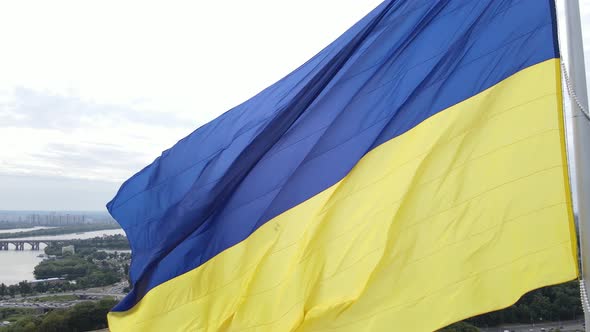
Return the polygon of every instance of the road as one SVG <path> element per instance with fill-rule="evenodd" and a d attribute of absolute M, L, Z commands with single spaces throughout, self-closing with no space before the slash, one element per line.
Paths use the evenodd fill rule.
<path fill-rule="evenodd" d="M 41 294 L 33 296 L 29 296 L 21 298 L 22 300 L 38 298 L 53 296 L 61 296 L 74 295 L 78 296 L 101 297 L 112 297 L 118 300 L 122 299 L 126 294 L 115 293 L 93 292 L 86 292 L 81 290 L 79 291 L 59 293 L 49 293 Z"/>
<path fill-rule="evenodd" d="M 530 325 L 530 324 L 507 325 L 499 327 L 491 328 L 481 328 L 481 331 L 486 332 L 502 332 L 506 331 L 521 332 L 532 332 L 551 331 L 551 329 L 555 329 L 559 328 L 561 332 L 580 331 L 585 331 L 583 325 L 584 320 L 575 320 L 573 321 L 565 321 L 558 323 L 555 322 Z"/>
<path fill-rule="evenodd" d="M 25 297 L 19 297 L 12 299 L 0 300 L 0 308 L 21 308 L 44 309 L 67 308 L 79 303 L 94 299 L 106 297 L 112 297 L 120 301 L 124 296 L 124 294 L 116 293 L 102 293 L 96 292 L 74 291 L 75 292 L 53 293 L 49 293 Z M 80 298 L 72 301 L 44 302 L 35 302 L 34 300 L 39 298 L 55 296 L 67 296 L 69 295 L 77 296 Z"/>

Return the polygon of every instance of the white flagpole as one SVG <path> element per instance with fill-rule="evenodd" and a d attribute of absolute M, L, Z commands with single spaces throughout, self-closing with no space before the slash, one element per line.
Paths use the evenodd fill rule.
<path fill-rule="evenodd" d="M 572 114 L 571 118 L 573 141 L 573 155 L 575 171 L 572 175 L 572 180 L 575 184 L 574 200 L 577 204 L 578 230 L 579 234 L 582 274 L 582 300 L 584 309 L 586 328 L 590 327 L 590 315 L 588 311 L 588 300 L 586 290 L 590 289 L 590 165 L 590 121 L 584 112 L 588 113 L 588 99 L 585 72 L 584 53 L 579 4 L 579 0 L 565 0 L 566 23 L 568 56 L 567 60 L 569 76 L 568 89 L 570 95 Z"/>

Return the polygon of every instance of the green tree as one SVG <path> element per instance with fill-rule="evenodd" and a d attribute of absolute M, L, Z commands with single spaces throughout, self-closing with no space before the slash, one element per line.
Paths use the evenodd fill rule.
<path fill-rule="evenodd" d="M 24 296 L 25 296 L 32 293 L 33 289 L 32 290 L 31 284 L 26 281 L 21 281 L 20 283 L 19 281 L 18 287 L 19 293 Z"/>
<path fill-rule="evenodd" d="M 37 279 L 42 279 L 58 277 L 64 277 L 71 280 L 76 279 L 74 278 L 85 276 L 94 267 L 93 264 L 78 256 L 72 256 L 57 260 L 41 261 L 34 269 L 34 274 Z"/>
<path fill-rule="evenodd" d="M 580 300 L 579 285 L 577 281 L 573 281 L 565 283 L 535 290 L 526 294 L 515 304 L 505 309 L 481 315 L 468 320 L 471 324 L 481 327 L 491 327 L 503 324 L 511 324 L 516 323 L 527 324 L 536 323 L 541 321 L 549 321 L 570 320 L 578 318 L 583 314 Z"/>
<path fill-rule="evenodd" d="M 439 330 L 441 332 L 476 332 L 480 331 L 478 328 L 468 323 L 464 322 L 459 322 Z"/>
<path fill-rule="evenodd" d="M 72 330 L 70 326 L 69 327 L 69 322 L 70 318 L 68 313 L 60 310 L 54 310 L 46 315 L 43 320 L 39 326 L 39 332 L 60 332 Z"/>
<path fill-rule="evenodd" d="M 44 316 L 39 316 L 29 315 L 21 318 L 13 324 L 4 328 L 0 328 L 1 332 L 31 332 L 35 331 L 42 332 L 77 332 L 101 329 L 107 327 L 106 315 L 109 311 L 117 302 L 112 299 L 106 298 L 96 302 L 86 302 L 78 304 L 69 309 L 65 310 L 58 309 L 50 312 Z"/>
<path fill-rule="evenodd" d="M 13 298 L 14 298 L 18 291 L 18 287 L 15 285 L 12 285 L 8 286 L 8 294 Z"/>
<path fill-rule="evenodd" d="M 3 283 L 1 283 L 0 286 L 0 297 L 3 297 L 7 295 L 8 293 L 7 286 Z"/>
<path fill-rule="evenodd" d="M 3 329 L 2 332 L 6 331 L 7 332 L 34 332 L 38 331 L 38 326 L 41 322 L 41 318 L 32 315 L 28 315 L 18 320 L 13 324 Z"/>
<path fill-rule="evenodd" d="M 44 293 L 48 291 L 49 289 L 50 284 L 43 282 L 38 283 L 34 284 L 33 289 L 36 292 L 40 293 Z"/>
<path fill-rule="evenodd" d="M 99 260 L 104 260 L 108 258 L 108 254 L 106 252 L 102 251 L 97 251 L 92 254 L 92 256 L 93 258 Z"/>

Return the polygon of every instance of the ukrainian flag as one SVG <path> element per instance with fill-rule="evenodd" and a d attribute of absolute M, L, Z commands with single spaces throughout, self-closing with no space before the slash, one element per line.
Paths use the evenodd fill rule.
<path fill-rule="evenodd" d="M 259 94 L 190 134 L 125 183 L 107 208 L 126 231 L 133 251 L 130 273 L 133 290 L 108 316 L 111 331 L 432 331 L 464 318 L 509 306 L 529 290 L 574 279 L 578 275 L 575 233 L 569 193 L 562 112 L 562 102 L 554 2 L 549 0 L 391 0 L 385 2 L 304 65 Z"/>

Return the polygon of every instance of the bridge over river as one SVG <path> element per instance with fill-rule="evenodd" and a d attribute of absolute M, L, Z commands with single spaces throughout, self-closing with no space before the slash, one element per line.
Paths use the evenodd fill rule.
<path fill-rule="evenodd" d="M 36 251 L 40 251 L 40 244 L 44 244 L 49 245 L 50 243 L 65 242 L 62 240 L 55 240 L 33 239 L 0 239 L 0 251 L 5 250 L 10 250 L 11 244 L 15 250 L 20 251 L 25 250 L 25 245 L 29 245 L 26 247 L 30 247 L 30 250 Z"/>

